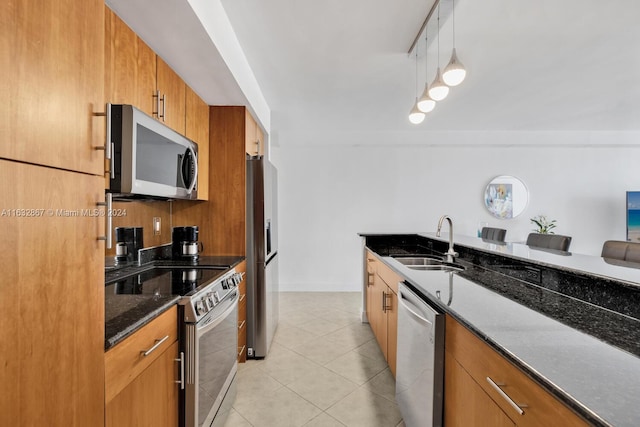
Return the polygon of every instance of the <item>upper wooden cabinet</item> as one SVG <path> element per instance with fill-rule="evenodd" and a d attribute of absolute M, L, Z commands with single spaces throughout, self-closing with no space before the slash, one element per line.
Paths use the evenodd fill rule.
<path fill-rule="evenodd" d="M 33 0 L 1 1 L 0 10 L 2 48 L 3 52 L 1 65 L 3 102 L 1 107 L 2 125 L 0 129 L 0 157 L 97 175 L 104 173 L 104 152 L 94 149 L 105 144 L 105 118 L 93 115 L 105 111 L 104 86 L 104 2 L 97 0 L 44 2 Z"/>
<path fill-rule="evenodd" d="M 107 70 L 104 82 L 107 102 L 115 104 L 131 104 L 151 116 L 156 118 L 181 134 L 185 134 L 186 110 L 186 84 L 181 78 L 112 11 L 108 7 L 103 6 L 106 11 L 105 24 L 105 65 Z"/>
<path fill-rule="evenodd" d="M 131 104 L 152 117 L 155 105 L 153 95 L 156 89 L 156 56 L 152 49 L 147 45 L 109 8 L 105 6 L 105 92 L 107 101 L 114 104 Z"/>
<path fill-rule="evenodd" d="M 209 164 L 209 106 L 188 86 L 186 86 L 186 129 L 185 136 L 198 144 L 198 200 L 208 200 L 209 190 L 209 182 L 208 178 Z"/>
<path fill-rule="evenodd" d="M 155 97 L 159 97 L 157 104 L 157 112 L 156 117 L 167 125 L 181 134 L 185 134 L 186 108 L 185 109 L 186 95 L 186 83 L 158 56 L 156 56 L 157 84 Z"/>
<path fill-rule="evenodd" d="M 253 156 L 264 155 L 264 135 L 260 127 L 247 108 L 245 110 L 246 115 L 245 124 L 245 150 L 248 155 Z"/>

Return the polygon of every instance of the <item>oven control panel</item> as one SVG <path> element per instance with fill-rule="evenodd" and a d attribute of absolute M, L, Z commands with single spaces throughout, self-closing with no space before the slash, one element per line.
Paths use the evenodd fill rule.
<path fill-rule="evenodd" d="M 242 280 L 243 273 L 238 273 L 233 269 L 209 284 L 204 285 L 198 292 L 192 295 L 183 297 L 180 304 L 184 306 L 184 316 L 185 322 L 194 323 L 198 321 L 217 306 L 220 302 L 224 300 L 228 294 L 234 291 Z"/>

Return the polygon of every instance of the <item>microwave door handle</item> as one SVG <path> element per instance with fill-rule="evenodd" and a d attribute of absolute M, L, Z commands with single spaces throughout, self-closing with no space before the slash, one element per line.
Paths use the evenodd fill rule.
<path fill-rule="evenodd" d="M 191 194 L 193 191 L 197 182 L 198 170 L 198 165 L 197 158 L 195 152 L 192 147 L 187 147 L 187 150 L 191 152 L 191 157 L 193 160 L 195 173 L 193 175 L 191 181 L 187 190 L 187 194 Z M 184 163 L 184 158 L 188 157 L 184 155 L 183 161 Z M 184 172 L 184 167 L 183 169 L 183 174 Z M 184 178 L 189 178 L 185 176 Z"/>

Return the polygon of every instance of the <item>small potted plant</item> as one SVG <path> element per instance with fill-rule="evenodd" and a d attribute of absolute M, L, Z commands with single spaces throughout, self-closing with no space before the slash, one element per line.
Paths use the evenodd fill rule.
<path fill-rule="evenodd" d="M 555 234 L 551 230 L 556 227 L 556 220 L 550 220 L 544 215 L 539 215 L 529 220 L 533 223 L 538 227 L 532 231 L 542 234 Z"/>

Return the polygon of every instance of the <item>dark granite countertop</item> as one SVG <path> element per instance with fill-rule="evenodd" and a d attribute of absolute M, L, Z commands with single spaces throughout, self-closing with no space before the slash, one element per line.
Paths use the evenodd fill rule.
<path fill-rule="evenodd" d="M 428 236 L 416 239 L 410 236 L 395 236 L 389 239 L 371 234 L 365 244 L 379 255 L 381 260 L 405 278 L 407 282 L 447 313 L 463 324 L 549 391 L 595 425 L 637 426 L 640 418 L 640 321 L 634 311 L 621 303 L 622 314 L 606 306 L 619 298 L 634 299 L 637 289 L 628 287 L 628 282 L 612 283 L 608 279 L 603 282 L 577 274 L 567 278 L 552 274 L 557 266 L 548 270 L 530 259 L 526 265 L 510 263 L 493 253 L 486 256 L 475 248 L 456 243 L 455 248 L 462 254 L 458 261 L 466 267 L 465 272 L 419 271 L 408 268 L 389 255 L 441 253 L 446 246 Z M 609 287 L 604 295 L 590 289 L 603 283 Z M 579 298 L 581 290 L 585 293 L 588 302 Z M 562 293 L 568 289 L 570 296 Z M 577 288 L 573 282 L 583 285 Z"/>
<path fill-rule="evenodd" d="M 122 279 L 161 267 L 183 267 L 228 269 L 234 267 L 246 258 L 238 256 L 205 256 L 200 258 L 197 264 L 174 260 L 157 260 L 139 266 L 135 263 L 123 264 L 114 267 L 111 262 L 112 267 L 108 268 L 105 273 L 105 351 L 111 348 L 178 302 L 182 297 L 178 295 L 122 294 L 114 294 L 109 284 Z"/>

